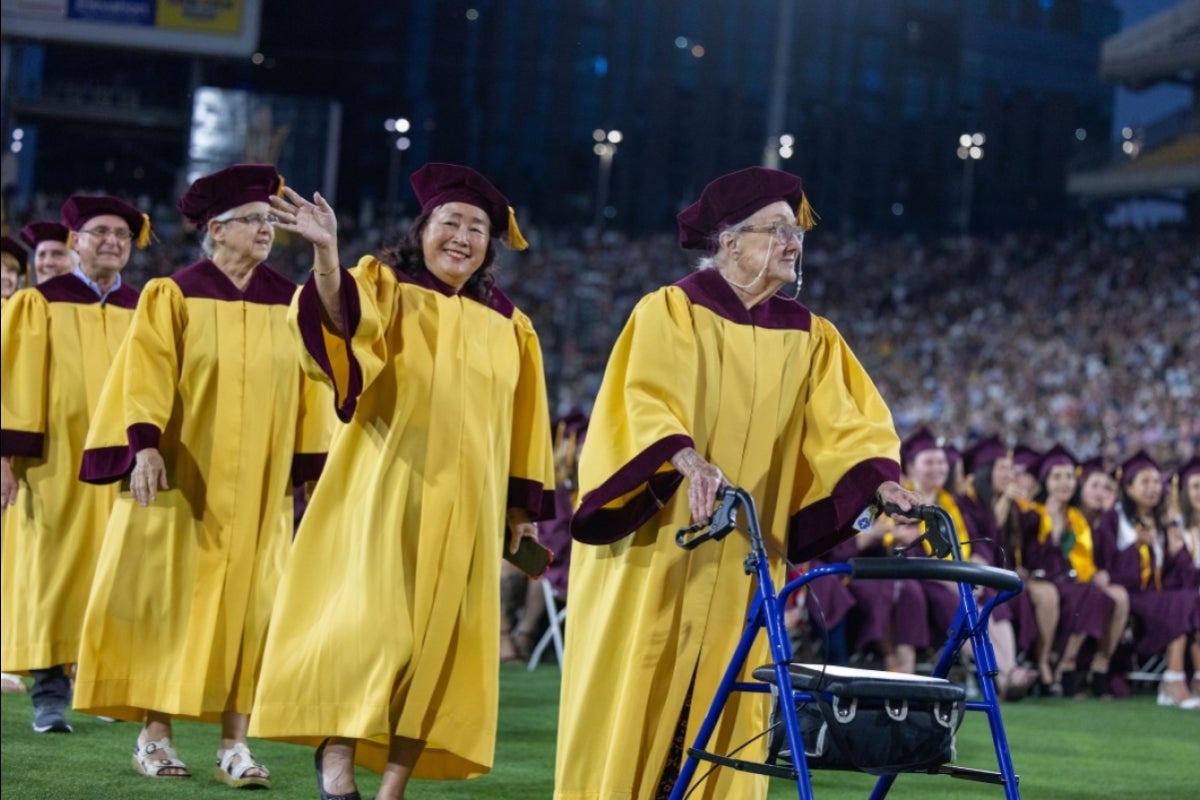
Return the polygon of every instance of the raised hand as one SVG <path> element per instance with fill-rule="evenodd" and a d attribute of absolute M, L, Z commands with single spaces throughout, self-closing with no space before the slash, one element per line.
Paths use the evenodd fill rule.
<path fill-rule="evenodd" d="M 323 248 L 336 245 L 337 229 L 336 214 L 319 192 L 314 192 L 312 203 L 286 185 L 283 190 L 284 197 L 272 196 L 270 202 L 274 211 L 279 218 L 276 227 L 299 235 L 317 247 Z"/>

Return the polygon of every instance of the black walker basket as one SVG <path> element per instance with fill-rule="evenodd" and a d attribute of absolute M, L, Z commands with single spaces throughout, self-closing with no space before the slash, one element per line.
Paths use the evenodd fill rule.
<path fill-rule="evenodd" d="M 854 770 L 878 776 L 869 800 L 885 798 L 899 773 L 934 773 L 1003 786 L 1006 800 L 1019 800 L 1018 777 L 1014 771 L 992 678 L 998 672 L 986 625 L 994 607 L 1023 591 L 1022 581 L 1014 572 L 963 561 L 953 520 L 938 506 L 921 506 L 901 514 L 926 522 L 925 540 L 936 558 L 860 558 L 816 568 L 791 581 L 776 594 L 753 498 L 741 488 L 725 487 L 717 494 L 721 504 L 708 525 L 683 529 L 677 535 L 677 544 L 687 549 L 724 537 L 737 528 L 737 511 L 743 508 L 750 545 L 744 569 L 756 578 L 756 590 L 742 635 L 675 784 L 670 800 L 682 800 L 690 791 L 699 763 L 794 780 L 800 800 L 813 800 L 810 769 Z M 782 612 L 789 596 L 809 582 L 834 575 L 856 579 L 905 579 L 950 581 L 958 584 L 960 606 L 931 676 L 901 675 L 889 672 L 794 662 Z M 729 696 L 736 691 L 774 694 L 766 762 L 750 761 L 705 750 Z M 996 772 L 955 765 L 955 731 L 968 710 L 987 714 L 998 766 Z M 967 641 L 972 645 L 982 700 L 967 700 L 964 688 L 945 679 Z M 754 641 L 765 627 L 773 663 L 752 670 L 755 683 L 738 681 Z M 974 597 L 974 586 L 992 587 L 999 592 L 980 609 Z"/>

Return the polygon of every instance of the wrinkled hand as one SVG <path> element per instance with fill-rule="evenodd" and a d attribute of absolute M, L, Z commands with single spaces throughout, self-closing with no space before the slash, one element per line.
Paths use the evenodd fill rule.
<path fill-rule="evenodd" d="M 165 490 L 169 488 L 167 481 L 165 464 L 159 451 L 155 448 L 145 448 L 137 453 L 134 467 L 130 477 L 130 487 L 134 498 L 143 508 L 155 501 L 159 489 Z"/>
<path fill-rule="evenodd" d="M 901 511 L 908 511 L 921 504 L 921 497 L 916 493 L 903 487 L 894 481 L 886 481 L 880 485 L 876 493 L 881 504 L 885 506 L 889 504 L 897 506 Z M 912 518 L 897 513 L 894 518 L 898 520 L 913 521 Z"/>
<path fill-rule="evenodd" d="M 730 484 L 719 468 L 704 459 L 695 449 L 689 447 L 682 449 L 669 460 L 688 481 L 688 501 L 692 519 L 695 524 L 704 524 L 709 521 L 716 504 L 716 493 L 719 488 Z"/>
<path fill-rule="evenodd" d="M 18 489 L 18 484 L 12 469 L 10 457 L 2 457 L 0 461 L 0 514 L 10 505 L 15 505 Z"/>
<path fill-rule="evenodd" d="M 276 227 L 299 235 L 317 247 L 327 247 L 336 242 L 337 228 L 336 214 L 319 192 L 314 193 L 311 203 L 288 186 L 283 189 L 284 197 L 272 196 L 269 201 L 279 220 Z"/>
<path fill-rule="evenodd" d="M 538 541 L 537 523 L 530 520 L 527 510 L 521 508 L 510 508 L 507 513 L 508 524 L 513 532 L 509 547 L 510 553 L 514 554 L 518 551 L 521 541 L 526 538 Z"/>

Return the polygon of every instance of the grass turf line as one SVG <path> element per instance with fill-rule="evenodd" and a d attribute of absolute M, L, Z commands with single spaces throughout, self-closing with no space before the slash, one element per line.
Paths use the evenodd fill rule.
<path fill-rule="evenodd" d="M 1155 707 L 1153 693 L 1142 692 L 1129 699 L 1114 702 L 1031 699 L 1003 706 L 1003 714 L 1023 797 L 1032 800 L 1095 800 L 1099 798 L 1155 798 L 1159 800 L 1189 800 L 1197 794 L 1196 763 L 1200 762 L 1200 713 Z M 153 780 L 134 774 L 129 760 L 139 726 L 129 723 L 106 724 L 88 716 L 69 713 L 75 734 L 33 734 L 30 728 L 31 710 L 28 695 L 4 695 L 0 707 L 0 795 L 6 800 L 184 800 L 246 796 L 215 782 L 211 776 L 219 732 L 217 725 L 177 722 L 174 744 L 195 777 L 184 781 Z M 495 767 L 487 777 L 461 782 L 413 781 L 408 794 L 414 800 L 537 800 L 551 797 L 560 673 L 554 665 L 544 665 L 531 674 L 520 665 L 505 665 L 501 671 L 501 705 Z M 311 748 L 251 739 L 254 755 L 272 770 L 273 785 L 269 794 L 253 794 L 266 800 L 309 800 L 316 796 Z M 1004 800 L 1001 787 L 927 775 L 901 775 L 888 796 L 897 800 Z M 958 733 L 959 764 L 984 769 L 996 768 L 984 714 L 971 712 Z M 868 797 L 874 778 L 854 773 L 814 772 L 813 783 L 817 800 L 846 800 Z M 359 769 L 359 787 L 365 799 L 373 796 L 379 777 Z M 773 799 L 797 797 L 793 784 L 775 780 L 769 796 Z"/>

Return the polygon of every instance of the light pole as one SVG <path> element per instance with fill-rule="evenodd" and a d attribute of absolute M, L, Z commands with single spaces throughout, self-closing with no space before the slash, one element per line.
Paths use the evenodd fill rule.
<path fill-rule="evenodd" d="M 969 233 L 973 196 L 974 172 L 974 163 L 982 159 L 984 155 L 983 145 L 986 141 L 986 136 L 981 131 L 972 133 L 963 133 L 959 138 L 959 145 L 957 149 L 957 155 L 964 163 L 964 171 L 962 185 L 961 208 L 961 228 L 963 237 L 967 237 Z"/>
<path fill-rule="evenodd" d="M 399 176 L 402 156 L 403 152 L 411 147 L 412 140 L 406 135 L 411 127 L 410 121 L 404 117 L 385 119 L 384 128 L 389 134 L 389 156 L 385 208 L 387 218 L 392 221 L 398 216 L 399 206 L 398 198 L 399 190 Z"/>
<path fill-rule="evenodd" d="M 596 192 L 597 192 L 594 223 L 594 228 L 598 232 L 602 229 L 606 215 L 613 158 L 617 150 L 617 144 L 621 142 L 623 138 L 621 131 L 597 129 L 593 132 L 594 145 L 593 151 L 599 158 L 599 169 Z"/>

